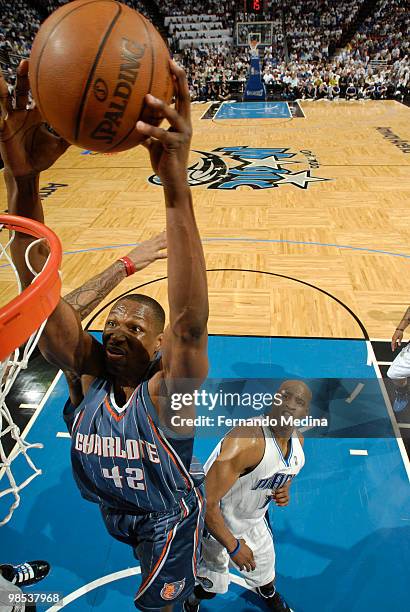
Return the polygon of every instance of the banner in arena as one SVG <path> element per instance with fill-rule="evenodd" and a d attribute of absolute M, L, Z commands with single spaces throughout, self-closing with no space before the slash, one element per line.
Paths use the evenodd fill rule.
<path fill-rule="evenodd" d="M 306 189 L 313 183 L 331 180 L 327 178 L 313 176 L 312 171 L 321 167 L 314 153 L 309 150 L 301 150 L 294 152 L 287 148 L 256 148 L 244 146 L 234 146 L 216 148 L 210 152 L 194 150 L 200 159 L 188 168 L 188 177 L 190 187 L 205 186 L 209 189 L 221 189 L 230 190 L 242 187 L 250 187 L 254 189 L 269 189 L 289 185 L 302 189 Z M 158 175 L 151 175 L 148 180 L 155 185 L 162 185 Z"/>

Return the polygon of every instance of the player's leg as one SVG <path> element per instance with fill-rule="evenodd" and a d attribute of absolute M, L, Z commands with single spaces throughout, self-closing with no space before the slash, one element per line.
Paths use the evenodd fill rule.
<path fill-rule="evenodd" d="M 387 372 L 387 375 L 392 381 L 395 386 L 395 396 L 393 406 L 394 412 L 400 412 L 406 408 L 410 400 L 410 393 L 408 383 L 408 378 L 410 375 L 410 343 L 407 346 L 403 348 L 394 360 Z"/>
<path fill-rule="evenodd" d="M 195 488 L 184 500 L 179 509 L 172 513 L 162 514 L 139 520 L 134 528 L 138 543 L 134 550 L 135 555 L 140 562 L 142 578 L 140 587 L 134 599 L 135 606 L 141 610 L 172 610 L 172 606 L 183 601 L 190 596 L 194 589 L 195 583 L 197 562 L 200 555 L 200 549 L 204 519 L 204 502 L 202 492 Z"/>
<path fill-rule="evenodd" d="M 257 587 L 256 591 L 260 597 L 264 600 L 265 605 L 269 610 L 273 610 L 275 612 L 292 612 L 287 603 L 276 589 L 273 580 L 269 583 L 261 587 Z"/>
<path fill-rule="evenodd" d="M 182 612 L 198 612 L 200 609 L 200 605 L 202 601 L 206 600 L 210 600 L 214 598 L 216 594 L 206 590 L 199 584 L 197 584 L 194 589 L 194 591 L 188 599 L 183 602 L 182 608 Z"/>
<path fill-rule="evenodd" d="M 284 599 L 277 591 L 275 585 L 275 553 L 272 534 L 269 526 L 266 520 L 263 520 L 248 531 L 243 536 L 248 545 L 253 551 L 256 567 L 253 572 L 242 571 L 241 574 L 248 586 L 256 591 L 259 596 L 263 599 L 265 607 L 276 612 L 291 612 L 290 608 Z"/>
<path fill-rule="evenodd" d="M 222 594 L 228 592 L 229 582 L 229 556 L 224 546 L 221 544 L 209 534 L 205 534 L 202 541 L 202 554 L 198 569 L 197 582 L 194 591 L 190 597 L 183 603 L 183 612 L 198 612 L 201 601 L 213 599 L 218 594 Z"/>

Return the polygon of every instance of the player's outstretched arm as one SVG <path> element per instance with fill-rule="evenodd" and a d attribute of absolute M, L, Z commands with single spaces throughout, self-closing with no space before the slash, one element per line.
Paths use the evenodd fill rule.
<path fill-rule="evenodd" d="M 43 122 L 37 107 L 27 108 L 29 100 L 28 61 L 24 59 L 17 68 L 16 86 L 11 93 L 0 70 L 0 151 L 5 166 L 4 175 L 8 195 L 9 213 L 19 214 L 43 223 L 44 219 L 41 201 L 38 196 L 40 172 L 48 168 L 65 152 L 69 145 L 66 141 L 50 133 Z M 12 246 L 13 256 L 19 270 L 23 285 L 27 285 L 31 280 L 31 276 L 24 263 L 24 255 L 26 248 L 35 238 L 17 234 Z M 49 250 L 42 245 L 32 250 L 30 259 L 35 269 L 39 270 L 44 266 Z"/>
<path fill-rule="evenodd" d="M 207 504 L 205 520 L 208 531 L 226 548 L 232 559 L 239 567 L 250 571 L 256 568 L 252 551 L 243 539 L 238 541 L 226 525 L 220 506 L 220 501 L 233 486 L 242 474 L 259 463 L 264 453 L 263 438 L 260 434 L 260 428 L 235 428 L 224 440 L 220 454 L 207 473 L 205 482 Z"/>
<path fill-rule="evenodd" d="M 85 319 L 117 285 L 125 278 L 130 275 L 143 269 L 158 259 L 163 259 L 167 257 L 166 248 L 167 244 L 166 237 L 166 232 L 162 233 L 150 239 L 143 242 L 129 252 L 125 258 L 129 260 L 123 262 L 124 258 L 116 261 L 99 274 L 91 278 L 78 288 L 74 290 L 64 297 L 64 300 L 70 304 L 78 313 L 81 320 Z"/>
<path fill-rule="evenodd" d="M 38 177 L 39 173 L 51 167 L 60 156 L 70 147 L 68 142 L 50 132 L 43 121 L 37 108 L 33 104 L 28 110 L 30 88 L 28 76 L 29 64 L 28 60 L 23 60 L 17 69 L 16 86 L 11 93 L 0 69 L 0 105 L 1 109 L 0 132 L 0 141 L 2 145 L 2 158 L 5 166 L 15 178 Z"/>
<path fill-rule="evenodd" d="M 175 109 L 148 95 L 145 100 L 155 113 L 164 116 L 172 126 L 169 131 L 138 121 L 137 130 L 149 138 L 145 144 L 149 151 L 153 169 L 159 176 L 163 184 L 166 208 L 166 221 L 168 248 L 168 296 L 170 317 L 169 326 L 165 332 L 162 349 L 163 374 L 167 382 L 167 388 L 178 390 L 176 380 L 189 379 L 193 381 L 193 388 L 197 388 L 205 378 L 208 370 L 207 347 L 208 295 L 205 261 L 201 242 L 195 219 L 191 193 L 187 180 L 187 167 L 192 133 L 189 90 L 184 70 L 171 62 L 177 97 Z M 155 388 L 156 380 L 150 381 L 150 392 L 154 402 L 158 392 Z"/>
<path fill-rule="evenodd" d="M 36 108 L 27 108 L 29 99 L 28 62 L 23 60 L 18 69 L 16 87 L 11 94 L 4 79 L 0 74 L 0 100 L 1 112 L 0 135 L 0 151 L 5 167 L 4 173 L 8 197 L 8 212 L 43 222 L 43 212 L 39 192 L 39 173 L 50 167 L 67 149 L 68 143 L 49 132 Z M 49 318 L 38 346 L 47 359 L 60 367 L 80 373 L 99 374 L 103 363 L 103 356 L 98 344 L 93 338 L 82 330 L 79 318 L 71 307 L 61 299 L 55 310 Z M 24 257 L 26 249 L 32 238 L 17 233 L 12 245 L 12 256 L 24 288 L 32 281 L 32 275 L 26 266 Z M 39 271 L 43 266 L 48 253 L 47 248 L 40 246 L 32 250 L 30 260 L 34 269 Z"/>

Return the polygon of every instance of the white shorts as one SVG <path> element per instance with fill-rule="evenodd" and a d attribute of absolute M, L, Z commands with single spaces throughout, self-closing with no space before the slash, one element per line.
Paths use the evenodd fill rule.
<path fill-rule="evenodd" d="M 400 352 L 394 360 L 389 368 L 387 372 L 387 376 L 392 379 L 405 379 L 410 377 L 410 343 L 408 343 Z"/>
<path fill-rule="evenodd" d="M 21 598 L 23 594 L 20 588 L 8 581 L 0 574 L 0 612 L 24 612 L 25 608 L 25 603 L 15 603 Z M 14 605 L 9 602 L 15 602 Z"/>
<path fill-rule="evenodd" d="M 268 584 L 275 579 L 275 554 L 272 536 L 271 532 L 265 520 L 262 520 L 254 527 L 243 533 L 240 538 L 245 540 L 246 544 L 252 549 L 256 566 L 254 571 L 241 571 L 231 560 L 225 547 L 211 536 L 204 537 L 202 543 L 202 555 L 197 574 L 198 583 L 207 591 L 220 594 L 227 593 L 230 581 L 229 566 L 237 569 L 250 588 L 260 587 Z"/>

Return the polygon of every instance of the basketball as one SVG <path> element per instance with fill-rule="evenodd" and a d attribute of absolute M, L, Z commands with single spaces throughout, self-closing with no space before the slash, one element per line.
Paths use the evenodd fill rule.
<path fill-rule="evenodd" d="M 173 82 L 169 67 L 169 52 L 163 39 L 151 23 L 139 13 L 123 4 L 112 0 L 77 0 L 63 6 L 51 14 L 37 33 L 32 47 L 29 76 L 33 97 L 44 119 L 59 135 L 77 146 L 99 152 L 117 152 L 136 146 L 145 138 L 134 130 L 138 119 L 157 125 L 161 123 L 162 117 L 154 116 L 148 107 L 144 105 L 144 96 L 149 93 L 169 104 L 173 94 Z"/>

